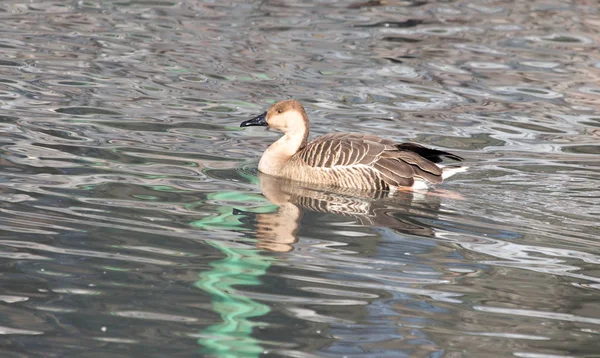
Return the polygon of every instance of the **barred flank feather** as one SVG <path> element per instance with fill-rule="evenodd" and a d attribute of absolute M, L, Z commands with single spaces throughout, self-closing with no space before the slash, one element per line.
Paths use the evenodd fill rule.
<path fill-rule="evenodd" d="M 417 178 L 433 184 L 442 183 L 442 168 L 430 160 L 411 150 L 415 149 L 433 159 L 440 160 L 439 156 L 446 156 L 456 159 L 460 157 L 449 153 L 424 147 L 410 143 L 396 144 L 388 140 L 371 135 L 367 135 L 356 133 L 333 133 L 318 138 L 309 143 L 288 161 L 286 173 L 292 177 L 302 177 L 301 172 L 310 168 L 316 178 L 324 177 L 324 181 L 331 185 L 369 189 L 393 186 L 411 187 Z M 308 178 L 303 181 L 312 181 Z M 324 173 L 319 176 L 318 172 Z"/>

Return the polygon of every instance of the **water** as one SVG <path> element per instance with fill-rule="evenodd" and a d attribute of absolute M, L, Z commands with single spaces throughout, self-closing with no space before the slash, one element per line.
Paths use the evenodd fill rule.
<path fill-rule="evenodd" d="M 441 3 L 420 1 L 119 1 L 8 1 L 0 3 L 0 328 L 2 357 L 127 356 L 288 357 L 592 357 L 600 353 L 600 228 L 600 96 L 597 3 L 589 1 L 450 1 Z M 369 132 L 399 141 L 410 140 L 463 155 L 471 169 L 438 187 L 431 195 L 402 194 L 396 198 L 379 198 L 294 185 L 257 174 L 259 155 L 279 134 L 258 128 L 240 129 L 238 123 L 264 111 L 270 104 L 289 97 L 303 101 L 312 121 L 312 136 L 335 131 Z"/>

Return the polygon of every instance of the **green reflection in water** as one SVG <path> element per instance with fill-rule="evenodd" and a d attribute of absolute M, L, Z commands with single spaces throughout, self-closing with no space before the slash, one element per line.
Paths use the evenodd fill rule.
<path fill-rule="evenodd" d="M 218 215 L 205 218 L 190 223 L 192 226 L 205 229 L 209 229 L 222 228 L 230 230 L 243 231 L 250 230 L 239 220 L 245 215 L 234 213 L 237 212 L 268 213 L 277 211 L 277 206 L 270 203 L 261 195 L 242 192 L 223 192 L 221 193 L 215 193 L 208 195 L 208 200 L 222 202 L 237 202 L 246 204 L 251 203 L 257 203 L 257 205 L 250 207 L 243 205 L 238 207 L 223 205 L 217 208 Z M 194 202 L 193 207 L 199 204 Z M 206 205 L 204 202 L 200 205 Z M 189 210 L 192 206 L 187 207 Z"/>
<path fill-rule="evenodd" d="M 229 358 L 240 357 L 244 358 L 257 357 L 265 350 L 260 346 L 260 341 L 252 337 L 253 328 L 262 324 L 249 319 L 267 314 L 270 310 L 269 306 L 255 301 L 241 293 L 237 292 L 234 286 L 255 286 L 261 284 L 260 277 L 264 275 L 271 265 L 274 258 L 265 256 L 258 250 L 245 244 L 220 241 L 208 241 L 207 243 L 222 252 L 225 257 L 210 264 L 213 269 L 200 273 L 200 278 L 194 285 L 212 296 L 212 309 L 221 315 L 222 322 L 208 327 L 202 332 L 198 344 L 204 347 L 203 353 L 211 356 Z M 224 205 L 219 207 L 219 216 L 207 218 L 193 222 L 193 226 L 207 229 L 224 228 L 231 230 L 241 230 L 243 223 L 239 220 L 242 215 L 233 213 L 237 210 L 232 206 Z M 238 192 L 228 192 L 209 195 L 209 200 L 223 200 L 234 201 L 247 204 L 249 200 L 258 204 L 253 208 L 243 207 L 243 211 L 271 212 L 277 208 L 263 198 Z"/>
<path fill-rule="evenodd" d="M 189 223 L 193 226 L 208 229 L 225 228 L 229 230 L 249 230 L 244 225 L 239 219 L 244 216 L 240 215 L 233 214 L 231 207 L 224 206 L 217 209 L 219 215 L 207 218 Z"/>
<path fill-rule="evenodd" d="M 258 250 L 238 247 L 231 247 L 229 243 L 219 242 L 211 242 L 210 244 L 226 255 L 224 259 L 211 263 L 212 270 L 200 273 L 200 279 L 194 284 L 199 288 L 212 295 L 212 307 L 214 311 L 219 313 L 223 322 L 210 326 L 202 332 L 202 337 L 197 342 L 204 347 L 204 353 L 219 357 L 258 357 L 264 350 L 257 339 L 252 337 L 253 327 L 261 324 L 248 319 L 266 314 L 271 310 L 268 306 L 255 301 L 237 292 L 233 287 L 239 285 L 261 285 L 260 276 L 264 275 L 271 263 L 272 258 L 262 256 Z"/>
<path fill-rule="evenodd" d="M 159 198 L 155 196 L 147 195 L 133 195 L 131 196 L 137 199 L 153 201 L 159 200 Z"/>

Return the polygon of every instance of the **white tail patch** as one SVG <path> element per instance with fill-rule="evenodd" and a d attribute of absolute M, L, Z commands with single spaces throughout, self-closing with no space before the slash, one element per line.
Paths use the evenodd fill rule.
<path fill-rule="evenodd" d="M 442 179 L 446 179 L 458 173 L 460 173 L 465 171 L 470 167 L 464 166 L 458 166 L 460 167 L 453 166 L 449 166 L 443 167 L 445 166 L 439 166 L 442 167 Z"/>
<path fill-rule="evenodd" d="M 414 180 L 414 184 L 412 185 L 412 189 L 415 190 L 425 190 L 429 188 L 428 182 L 419 178 L 415 177 Z"/>
<path fill-rule="evenodd" d="M 469 168 L 465 166 L 446 166 L 437 164 L 442 170 L 442 179 L 444 180 L 458 173 L 466 171 Z M 414 183 L 412 187 L 413 190 L 427 190 L 431 184 L 427 181 L 418 177 L 414 177 Z"/>
<path fill-rule="evenodd" d="M 442 179 L 448 178 L 455 174 L 466 171 L 470 167 L 462 166 L 446 166 L 437 164 L 442 170 Z M 410 189 L 416 191 L 426 191 L 431 187 L 431 183 L 419 177 L 414 177 L 414 182 Z M 394 194 L 398 189 L 397 187 L 390 187 L 390 194 Z"/>

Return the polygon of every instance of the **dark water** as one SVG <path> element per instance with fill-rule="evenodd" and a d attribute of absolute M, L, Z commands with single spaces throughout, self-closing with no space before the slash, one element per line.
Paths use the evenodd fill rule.
<path fill-rule="evenodd" d="M 284 357 L 599 357 L 600 351 L 600 96 L 599 7 L 595 1 L 298 1 L 3 1 L 0 6 L 0 356 L 4 357 L 188 357 Z M 466 156 L 470 171 L 452 178 L 430 195 L 405 195 L 380 199 L 294 185 L 256 175 L 257 158 L 279 134 L 255 128 L 241 130 L 238 124 L 286 97 L 302 100 L 312 118 L 312 135 L 336 131 L 369 132 L 400 141 L 411 140 Z"/>

